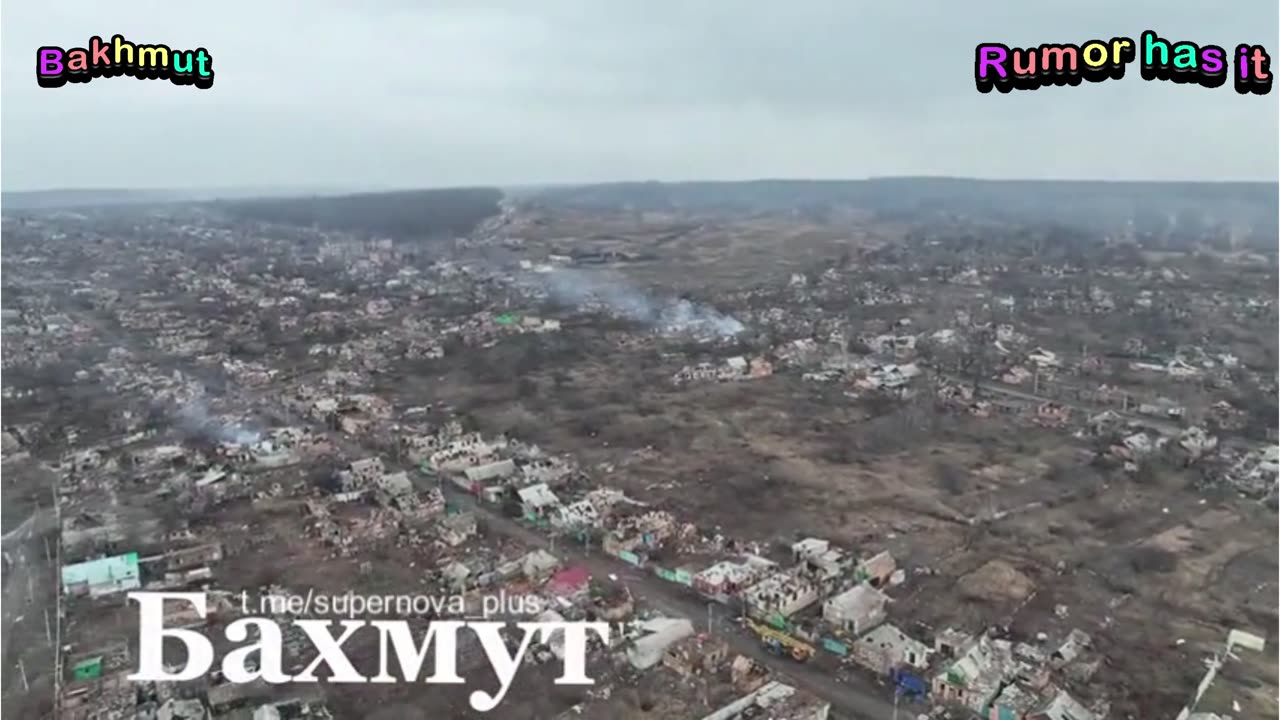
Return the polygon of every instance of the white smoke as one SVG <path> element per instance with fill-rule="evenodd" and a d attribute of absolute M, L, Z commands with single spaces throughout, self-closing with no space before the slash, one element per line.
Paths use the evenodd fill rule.
<path fill-rule="evenodd" d="M 561 303 L 587 309 L 603 309 L 625 318 L 644 324 L 664 333 L 704 335 L 725 338 L 735 336 L 746 329 L 742 322 L 713 308 L 683 299 L 656 300 L 617 277 L 601 277 L 595 274 L 569 269 L 556 269 L 549 272 L 536 274 L 533 281 L 553 299 Z"/>
<path fill-rule="evenodd" d="M 681 299 L 666 307 L 661 315 L 661 327 L 673 332 L 689 331 L 704 334 L 702 330 L 721 337 L 732 337 L 744 331 L 745 325 L 735 318 L 708 307 L 696 305 L 686 299 Z"/>
<path fill-rule="evenodd" d="M 261 433 L 241 423 L 227 423 L 211 415 L 203 401 L 198 398 L 183 405 L 176 413 L 176 418 L 180 426 L 187 432 L 207 438 L 216 442 L 243 445 L 250 445 L 259 442 L 262 437 Z"/>

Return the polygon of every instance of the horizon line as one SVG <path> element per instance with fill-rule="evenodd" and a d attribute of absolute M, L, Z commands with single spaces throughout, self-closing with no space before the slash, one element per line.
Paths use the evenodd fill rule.
<path fill-rule="evenodd" d="M 1037 183 L 1150 184 L 1280 184 L 1280 178 L 1262 179 L 1215 178 L 1210 179 L 1102 178 L 1015 177 L 992 177 L 949 175 L 916 175 L 906 174 L 846 177 L 763 176 L 747 178 L 659 179 L 622 179 L 616 180 L 495 183 L 476 183 L 364 186 L 319 185 L 315 186 L 267 185 L 227 185 L 159 187 L 63 186 L 11 189 L 0 186 L 1 193 L 50 193 L 54 192 L 77 193 L 100 192 L 133 193 L 297 192 L 303 194 L 316 192 L 349 194 L 481 188 L 513 189 L 598 186 L 603 185 L 646 184 L 674 185 L 685 184 L 741 184 L 771 182 L 847 183 L 892 180 L 937 180 L 998 183 L 1014 182 Z"/>

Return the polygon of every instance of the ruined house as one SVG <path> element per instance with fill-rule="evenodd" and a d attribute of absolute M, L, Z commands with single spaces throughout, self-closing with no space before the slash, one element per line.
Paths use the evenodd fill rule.
<path fill-rule="evenodd" d="M 1037 704 L 1026 716 L 1026 720 L 1100 720 L 1105 716 L 1086 707 L 1064 690 L 1048 694 L 1048 699 Z"/>
<path fill-rule="evenodd" d="M 933 678 L 931 695 L 939 702 L 949 702 L 962 705 L 980 714 L 986 713 L 1009 679 L 1028 672 L 1029 668 L 1015 657 L 1013 643 L 1007 640 L 990 638 L 984 635 L 970 641 L 960 649 L 956 659 L 944 666 Z"/>
<path fill-rule="evenodd" d="M 470 513 L 457 513 L 445 517 L 439 521 L 438 526 L 439 537 L 445 544 L 451 547 L 457 547 L 478 533 L 476 517 Z"/>
<path fill-rule="evenodd" d="M 427 461 L 429 466 L 441 472 L 461 472 L 467 468 L 481 466 L 497 460 L 497 451 L 507 446 L 506 438 L 496 438 L 492 441 L 486 441 L 477 433 L 468 433 L 453 440 L 430 456 Z"/>
<path fill-rule="evenodd" d="M 739 692 L 750 693 L 762 686 L 768 678 L 768 669 L 748 657 L 738 654 L 730 664 L 730 676 L 732 684 Z"/>
<path fill-rule="evenodd" d="M 1091 417 L 1087 421 L 1088 432 L 1094 436 L 1105 436 L 1112 435 L 1127 423 L 1120 414 L 1112 410 L 1106 410 Z"/>
<path fill-rule="evenodd" d="M 467 467 L 462 471 L 467 481 L 472 487 L 481 486 L 496 481 L 503 481 L 513 476 L 516 472 L 516 467 L 514 461 L 505 459 Z"/>
<path fill-rule="evenodd" d="M 851 657 L 862 666 L 879 675 L 885 675 L 896 669 L 906 667 L 922 670 L 928 666 L 929 660 L 934 651 L 930 646 L 908 635 L 894 625 L 885 623 L 873 628 L 859 637 L 853 642 L 850 652 Z"/>
<path fill-rule="evenodd" d="M 442 442 L 438 435 L 430 434 L 409 434 L 400 436 L 398 440 L 401 454 L 412 463 L 419 463 L 428 459 L 431 454 L 439 450 Z"/>
<path fill-rule="evenodd" d="M 574 471 L 573 465 L 560 458 L 554 457 L 537 457 L 522 463 L 519 469 L 523 485 L 541 483 L 551 486 L 556 486 L 572 475 Z"/>
<path fill-rule="evenodd" d="M 869 557 L 859 560 L 855 568 L 855 579 L 859 582 L 868 582 L 872 587 L 881 588 L 888 584 L 897 567 L 896 560 L 890 551 L 884 550 Z"/>
<path fill-rule="evenodd" d="M 526 554 L 521 560 L 521 570 L 524 576 L 531 580 L 541 580 L 546 578 L 559 567 L 560 561 L 553 555 L 543 549 L 535 549 Z"/>
<path fill-rule="evenodd" d="M 1014 682 L 1006 685 L 1000 693 L 991 701 L 983 713 L 985 717 L 994 720 L 1024 720 L 1036 706 L 1040 704 L 1040 695 L 1031 688 L 1021 683 Z"/>
<path fill-rule="evenodd" d="M 621 517 L 605 537 L 603 543 L 603 549 L 610 554 L 617 554 L 624 551 L 648 550 L 659 546 L 678 532 L 679 526 L 674 515 L 665 511 L 645 511 L 638 514 Z"/>
<path fill-rule="evenodd" d="M 526 517 L 545 517 L 556 513 L 560 505 L 560 499 L 544 484 L 540 483 L 516 490 Z"/>
<path fill-rule="evenodd" d="M 704 634 L 695 634 L 678 641 L 668 647 L 662 662 L 664 666 L 684 676 L 693 676 L 714 673 L 726 662 L 729 649 L 727 643 L 720 639 Z"/>
<path fill-rule="evenodd" d="M 801 566 L 803 574 L 811 578 L 828 590 L 838 585 L 846 572 L 853 565 L 853 557 L 838 548 L 831 547 L 828 541 L 816 538 L 806 538 L 792 545 L 792 555 L 796 563 Z"/>
<path fill-rule="evenodd" d="M 816 603 L 821 596 L 821 589 L 818 583 L 802 574 L 795 569 L 770 574 L 741 594 L 749 615 L 762 618 L 777 615 L 788 617 Z"/>
<path fill-rule="evenodd" d="M 1178 445 L 1186 452 L 1192 461 L 1199 459 L 1218 446 L 1218 437 L 1209 434 L 1203 427 L 1193 426 L 1183 431 L 1178 441 Z"/>
<path fill-rule="evenodd" d="M 1038 347 L 1027 353 L 1027 361 L 1034 365 L 1042 371 L 1054 369 L 1060 367 L 1060 361 L 1056 353 L 1040 347 Z"/>
<path fill-rule="evenodd" d="M 224 555 L 221 543 L 213 542 L 191 547 L 167 551 L 164 556 L 164 569 L 169 570 L 179 570 L 199 566 L 206 566 L 220 561 Z"/>
<path fill-rule="evenodd" d="M 627 659 L 636 670 L 644 670 L 664 662 L 669 649 L 682 640 L 693 636 L 694 630 L 690 621 L 683 618 L 670 618 L 658 617 L 642 621 L 630 629 L 632 637 L 630 647 L 626 650 Z"/>
<path fill-rule="evenodd" d="M 762 557 L 751 555 L 746 555 L 738 560 L 727 560 L 721 561 L 694 575 L 693 587 L 701 593 L 710 597 L 724 599 L 735 597 L 744 590 L 753 585 L 775 570 L 777 564 Z"/>
<path fill-rule="evenodd" d="M 556 515 L 552 517 L 551 523 L 558 528 L 572 530 L 576 529 L 580 530 L 596 526 L 600 518 L 595 505 L 588 500 L 584 499 L 561 507 Z"/>
<path fill-rule="evenodd" d="M 416 491 L 406 472 L 400 471 L 395 473 L 382 474 L 373 481 L 374 497 L 382 506 L 408 511 L 416 505 Z"/>
<path fill-rule="evenodd" d="M 703 362 L 693 366 L 687 366 L 676 373 L 672 379 L 673 383 L 677 385 L 698 382 L 705 382 L 719 379 L 720 375 L 720 368 L 708 363 Z"/>
<path fill-rule="evenodd" d="M 830 624 L 854 636 L 858 636 L 885 621 L 887 616 L 886 607 L 889 599 L 877 589 L 867 584 L 861 584 L 826 600 L 822 610 L 823 619 Z"/>
<path fill-rule="evenodd" d="M 748 718 L 771 718 L 779 720 L 827 720 L 830 714 L 830 703 L 808 693 L 777 681 L 771 681 L 742 697 L 703 717 L 702 720 L 744 720 Z"/>
<path fill-rule="evenodd" d="M 1154 417 L 1164 417 L 1172 419 L 1181 419 L 1185 414 L 1185 407 L 1170 399 L 1162 397 L 1148 403 L 1141 403 L 1137 406 L 1136 410 L 1138 414 Z"/>
<path fill-rule="evenodd" d="M 1041 425 L 1047 427 L 1060 427 L 1066 425 L 1070 418 L 1072 409 L 1059 403 L 1050 401 L 1041 404 L 1037 407 L 1036 414 L 1036 422 Z"/>
<path fill-rule="evenodd" d="M 385 467 L 379 457 L 372 457 L 351 462 L 346 470 L 340 471 L 339 476 L 339 483 L 342 491 L 347 492 L 361 490 L 371 487 L 385 474 Z"/>

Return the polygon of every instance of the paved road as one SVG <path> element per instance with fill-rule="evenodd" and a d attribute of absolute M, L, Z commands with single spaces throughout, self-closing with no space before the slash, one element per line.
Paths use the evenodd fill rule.
<path fill-rule="evenodd" d="M 712 633 L 726 641 L 735 652 L 745 655 L 767 667 L 786 682 L 830 701 L 838 716 L 852 720 L 888 720 L 894 716 L 889 690 L 859 676 L 853 676 L 847 681 L 839 679 L 828 670 L 812 664 L 804 664 L 769 653 L 752 633 L 739 627 L 724 606 L 706 600 L 682 588 L 600 552 L 593 553 L 567 541 L 554 544 L 555 555 L 586 566 L 594 576 L 601 578 L 615 575 L 642 601 L 669 615 L 689 618 L 700 629 L 706 625 L 708 605 L 712 607 Z M 465 506 L 483 520 L 489 532 L 506 536 L 528 545 L 550 550 L 552 546 L 551 538 L 479 503 L 468 494 L 448 492 L 450 501 Z M 903 707 L 900 718 L 912 717 Z"/>
<path fill-rule="evenodd" d="M 847 680 L 837 678 L 830 670 L 813 664 L 803 664 L 769 653 L 751 632 L 738 626 L 724 606 L 710 602 L 691 592 L 600 552 L 591 552 L 569 541 L 555 542 L 551 536 L 537 531 L 478 502 L 474 496 L 451 488 L 444 482 L 441 487 L 453 505 L 467 508 L 483 522 L 487 532 L 513 539 L 526 546 L 552 551 L 561 559 L 584 565 L 597 579 L 614 575 L 624 582 L 639 601 L 672 616 L 689 618 L 697 626 L 705 626 L 709 604 L 712 608 L 712 632 L 727 642 L 734 651 L 754 659 L 786 682 L 831 702 L 835 716 L 848 720 L 890 720 L 894 717 L 890 691 L 856 674 Z M 435 484 L 410 467 L 402 467 L 379 451 L 365 447 L 352 437 L 308 421 L 278 405 L 272 405 L 268 413 L 289 424 L 309 426 L 328 437 L 346 456 L 355 459 L 375 455 L 382 457 L 389 471 L 405 469 L 422 490 Z M 904 707 L 898 717 L 907 718 L 912 716 Z"/>
<path fill-rule="evenodd" d="M 593 553 L 568 541 L 554 542 L 552 537 L 524 525 L 478 502 L 474 496 L 454 490 L 446 483 L 441 486 L 451 502 L 476 514 L 488 532 L 510 538 L 527 546 L 545 549 L 570 562 L 584 564 L 597 579 L 615 575 L 625 582 L 637 599 L 669 615 L 689 618 L 696 626 L 705 625 L 708 605 L 712 605 L 713 633 L 727 642 L 733 650 L 759 662 L 785 681 L 831 702 L 836 716 L 849 720 L 889 720 L 894 717 L 890 691 L 860 676 L 853 676 L 847 681 L 839 679 L 828 670 L 811 664 L 802 664 L 769 653 L 751 632 L 740 627 L 730 618 L 728 609 L 600 552 Z M 327 436 L 347 456 L 355 459 L 381 453 L 363 446 L 354 438 L 300 418 L 283 407 L 275 406 L 270 413 L 290 424 L 310 426 Z M 430 483 L 411 467 L 398 468 L 393 460 L 383 457 L 389 470 L 406 469 L 423 490 Z M 904 709 L 898 717 L 912 717 Z"/>

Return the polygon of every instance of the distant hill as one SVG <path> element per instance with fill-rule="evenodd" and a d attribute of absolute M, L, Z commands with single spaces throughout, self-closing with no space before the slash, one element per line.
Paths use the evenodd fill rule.
<path fill-rule="evenodd" d="M 872 211 L 882 216 L 916 218 L 931 215 L 952 215 L 1020 221 L 1039 221 L 1110 230 L 1132 222 L 1136 230 L 1179 225 L 1188 230 L 1226 223 L 1246 229 L 1252 244 L 1275 248 L 1279 207 L 1276 183 L 1224 182 L 1220 183 L 997 180 L 903 177 L 845 181 L 769 180 L 739 182 L 623 183 L 546 188 L 530 194 L 538 201 L 557 206 L 591 209 L 680 210 L 772 213 L 846 207 Z"/>
<path fill-rule="evenodd" d="M 4 193 L 0 201 L 5 212 L 36 212 L 69 209 L 115 213 L 156 210 L 161 206 L 203 207 L 244 221 L 260 221 L 343 230 L 395 237 L 451 236 L 468 234 L 483 220 L 499 213 L 503 193 L 495 188 L 463 188 L 382 192 L 340 193 L 334 191 L 304 192 L 278 189 L 262 190 L 242 188 L 199 190 L 144 190 L 110 189 L 58 190 Z"/>
<path fill-rule="evenodd" d="M 866 205 L 870 209 L 901 209 L 952 206 L 956 209 L 1018 207 L 1047 209 L 1061 206 L 1062 202 L 1167 204 L 1179 206 L 1230 202 L 1277 207 L 1276 184 L 1235 182 L 1215 183 L 992 180 L 899 177 L 844 181 L 794 180 L 765 180 L 734 182 L 644 182 L 601 184 L 547 188 L 532 194 L 542 200 L 565 205 L 611 207 L 628 205 L 640 209 L 719 208 L 751 211 L 786 210 L 817 203 L 853 203 Z"/>
<path fill-rule="evenodd" d="M 3 192 L 0 196 L 0 208 L 7 212 L 18 211 L 107 206 L 117 205 L 180 201 L 186 196 L 179 191 L 111 189 L 61 189 L 53 190 Z"/>
<path fill-rule="evenodd" d="M 169 189 L 123 189 L 107 188 L 85 189 L 58 189 L 27 191 L 7 191 L 0 194 L 0 209 L 7 211 L 23 211 L 105 207 L 109 206 L 211 201 L 217 199 L 229 199 L 310 195 L 332 195 L 352 192 L 356 188 L 245 188 Z"/>
<path fill-rule="evenodd" d="M 236 218 L 370 233 L 399 238 L 468 234 L 483 220 L 499 213 L 503 193 L 495 188 L 456 188 L 450 189 L 401 191 L 320 197 L 262 198 L 240 200 L 222 200 L 209 204 L 215 209 Z"/>

